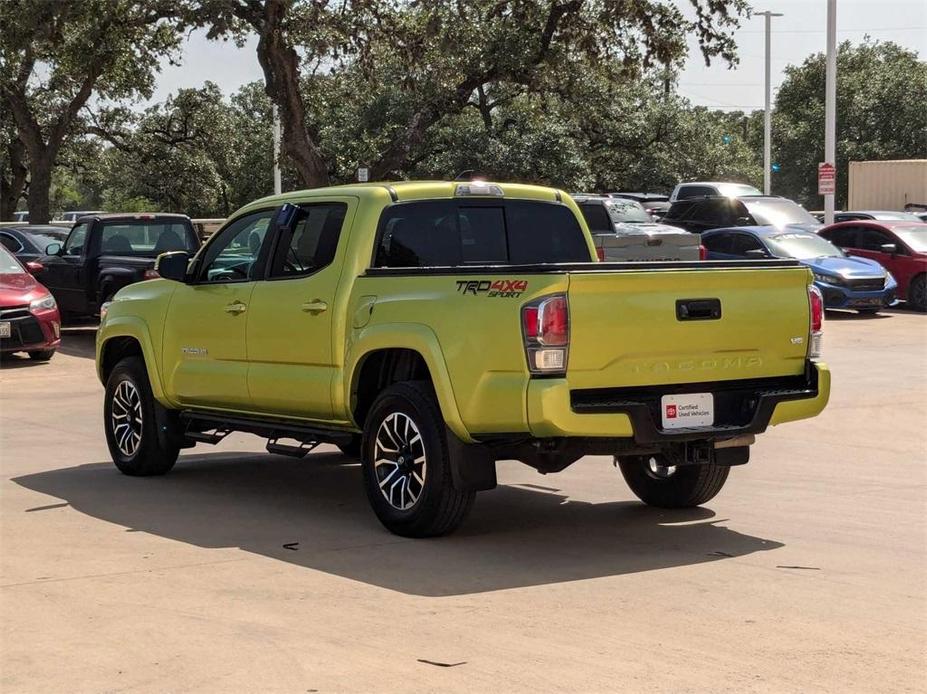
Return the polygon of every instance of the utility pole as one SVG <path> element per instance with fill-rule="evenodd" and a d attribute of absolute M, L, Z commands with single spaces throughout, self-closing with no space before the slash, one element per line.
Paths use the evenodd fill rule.
<path fill-rule="evenodd" d="M 764 195 L 770 195 L 771 191 L 771 21 L 772 17 L 782 17 L 782 14 L 769 11 L 754 13 L 765 18 L 765 97 L 764 120 Z"/>
<path fill-rule="evenodd" d="M 824 161 L 835 166 L 836 92 L 836 0 L 827 0 L 826 60 L 825 109 L 825 144 Z M 835 197 L 834 193 L 824 194 L 825 212 L 825 225 L 834 223 Z M 834 192 L 836 185 L 836 170 L 834 176 Z"/>
<path fill-rule="evenodd" d="M 273 165 L 274 187 L 274 193 L 278 196 L 282 191 L 282 183 L 280 165 L 281 133 L 281 126 L 278 107 L 275 105 L 273 108 Z"/>

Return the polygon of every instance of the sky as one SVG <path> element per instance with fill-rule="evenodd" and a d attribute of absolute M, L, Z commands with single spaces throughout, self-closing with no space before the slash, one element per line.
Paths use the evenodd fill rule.
<path fill-rule="evenodd" d="M 706 68 L 694 37 L 690 41 L 690 57 L 678 83 L 678 91 L 693 103 L 714 108 L 749 111 L 764 108 L 764 17 L 742 20 L 741 28 L 735 34 L 740 62 L 732 69 L 719 59 Z M 164 63 L 152 101 L 161 101 L 181 87 L 200 87 L 207 79 L 217 83 L 227 95 L 244 84 L 263 78 L 255 53 L 256 40 L 249 41 L 241 48 L 230 42 L 208 41 L 201 30 L 187 36 L 179 67 Z M 867 34 L 874 40 L 892 41 L 919 52 L 922 59 L 927 59 L 927 0 L 837 0 L 837 40 L 860 43 Z M 771 63 L 773 95 L 784 77 L 783 68 L 789 64 L 800 64 L 808 55 L 825 50 L 826 0 L 758 0 L 752 4 L 755 11 L 773 11 L 784 15 L 772 19 Z"/>

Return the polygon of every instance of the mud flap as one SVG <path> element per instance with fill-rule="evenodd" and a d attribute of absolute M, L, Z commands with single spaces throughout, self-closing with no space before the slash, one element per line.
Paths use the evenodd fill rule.
<path fill-rule="evenodd" d="M 495 461 L 485 446 L 477 444 L 466 444 L 460 441 L 450 429 L 446 428 L 446 437 L 447 441 L 452 480 L 455 489 L 459 491 L 482 491 L 494 489 L 497 485 L 497 481 Z"/>

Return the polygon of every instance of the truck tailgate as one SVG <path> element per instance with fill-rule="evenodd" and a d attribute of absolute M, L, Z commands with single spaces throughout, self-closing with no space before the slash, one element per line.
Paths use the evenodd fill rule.
<path fill-rule="evenodd" d="M 795 265 L 717 267 L 717 263 L 704 263 L 704 268 L 667 266 L 613 271 L 571 272 L 569 282 L 570 340 L 567 377 L 571 388 L 589 388 L 695 383 L 798 375 L 804 372 L 809 335 L 808 286 L 811 280 L 808 269 Z"/>

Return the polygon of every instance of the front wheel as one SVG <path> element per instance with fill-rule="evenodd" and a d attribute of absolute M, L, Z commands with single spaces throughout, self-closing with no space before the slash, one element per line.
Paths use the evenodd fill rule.
<path fill-rule="evenodd" d="M 920 312 L 927 312 L 927 275 L 921 274 L 913 279 L 909 287 L 908 292 L 907 300 L 912 308 Z"/>
<path fill-rule="evenodd" d="M 648 505 L 664 508 L 687 508 L 701 505 L 713 498 L 723 488 L 729 473 L 729 467 L 709 464 L 674 466 L 668 464 L 664 456 L 634 456 L 618 458 L 618 465 L 626 482 L 637 497 Z"/>
<path fill-rule="evenodd" d="M 176 461 L 179 451 L 178 446 L 170 442 L 158 426 L 159 405 L 152 394 L 144 361 L 138 357 L 126 357 L 115 366 L 107 381 L 104 399 L 104 425 L 107 443 L 113 462 L 120 471 L 131 476 L 146 476 L 161 475 L 170 471 Z"/>
<path fill-rule="evenodd" d="M 35 361 L 43 362 L 48 361 L 53 357 L 56 351 L 54 348 L 50 350 L 41 350 L 29 351 L 28 354 L 29 358 Z"/>
<path fill-rule="evenodd" d="M 418 538 L 445 535 L 455 530 L 469 514 L 476 492 L 456 490 L 452 481 L 446 427 L 431 384 L 417 381 L 398 383 L 384 390 L 375 401 L 365 421 L 361 453 L 364 484 L 369 501 L 380 522 L 390 531 L 401 536 Z"/>

